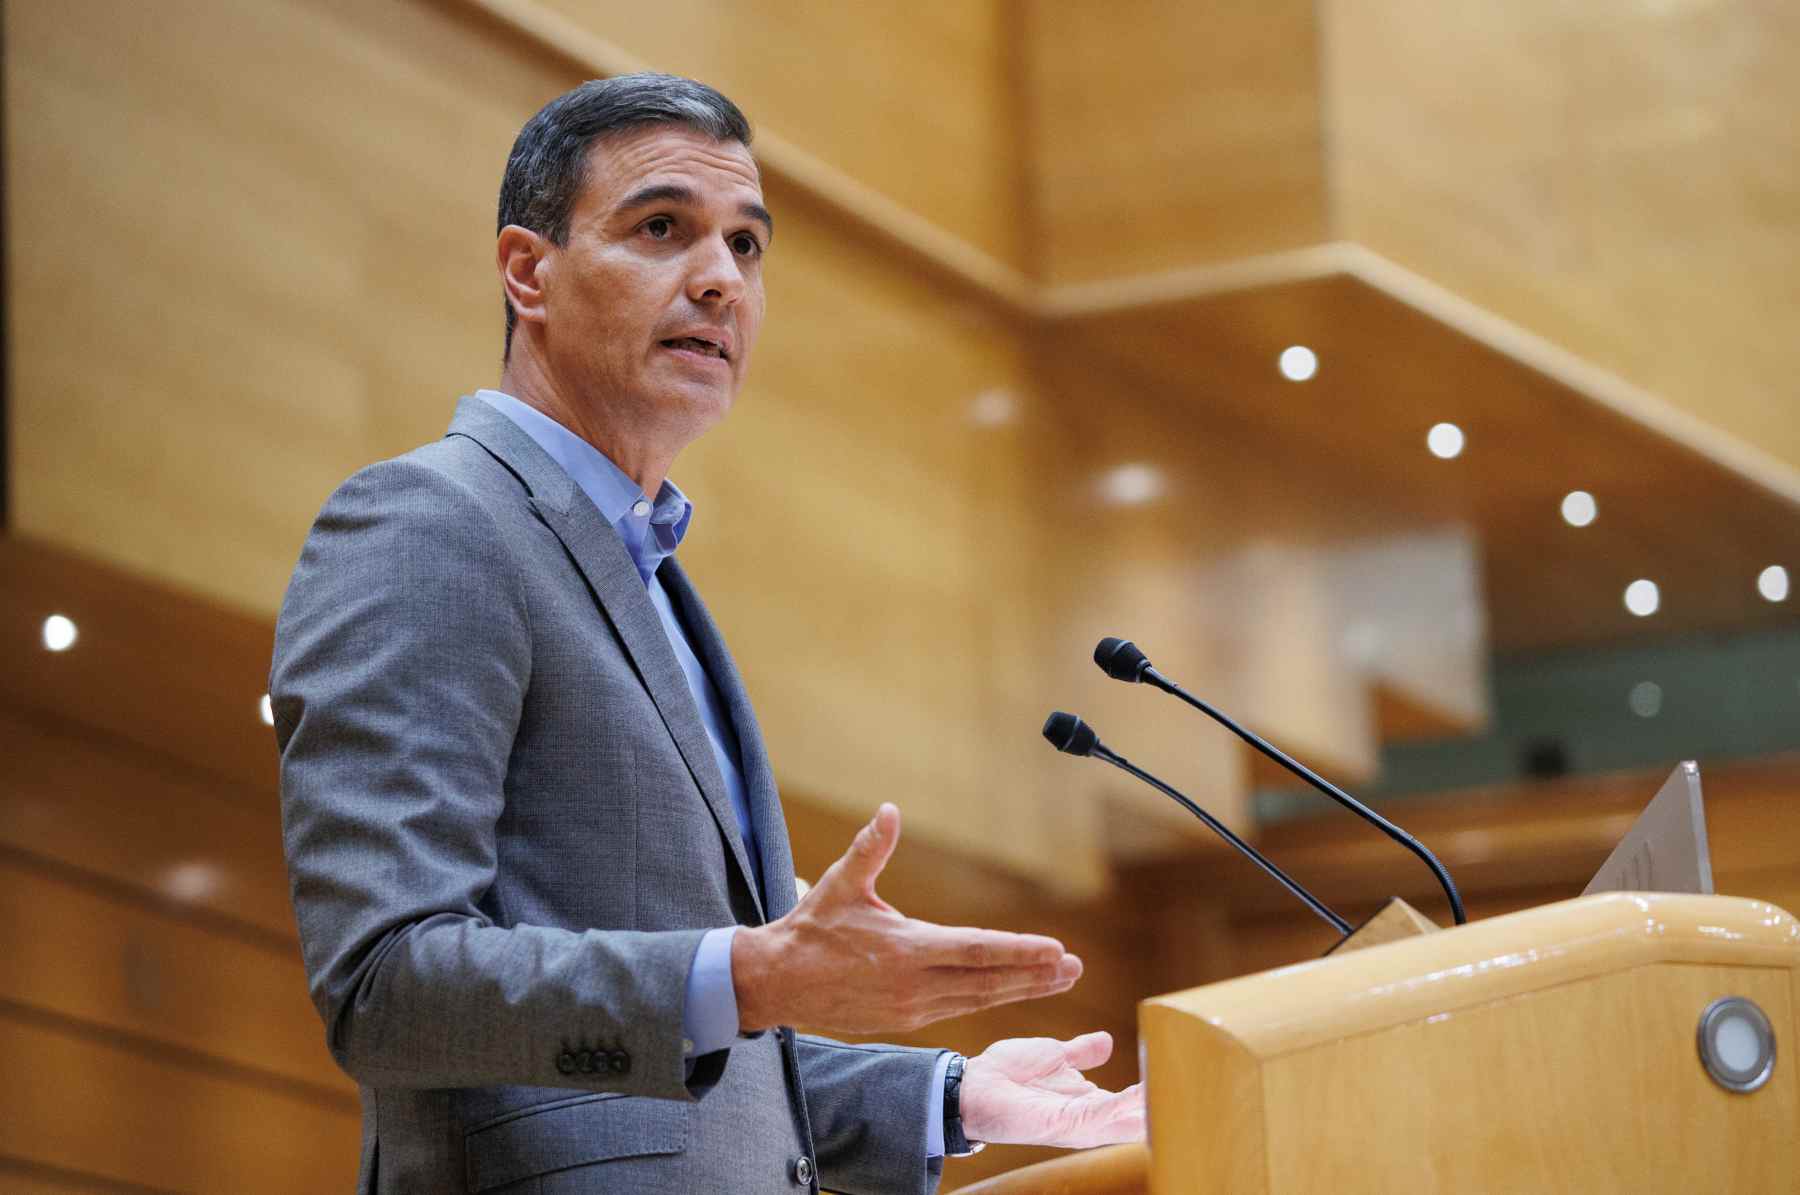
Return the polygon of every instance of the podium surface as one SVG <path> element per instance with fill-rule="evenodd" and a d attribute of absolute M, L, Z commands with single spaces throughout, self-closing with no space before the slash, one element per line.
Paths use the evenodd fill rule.
<path fill-rule="evenodd" d="M 1795 1056 L 1800 1022 L 1800 929 L 1791 915 L 1767 903 L 1713 896 L 1611 892 L 1147 1000 L 1140 1007 L 1140 1041 L 1149 1102 L 1149 1189 L 1157 1195 L 1192 1192 L 1593 1191 L 1800 1191 L 1800 1098 Z M 1721 1087 L 1702 1064 L 1697 1035 L 1702 1015 L 1717 999 L 1735 996 L 1749 999 L 1766 1015 L 1778 1046 L 1774 1068 L 1759 1088 L 1746 1094 Z"/>

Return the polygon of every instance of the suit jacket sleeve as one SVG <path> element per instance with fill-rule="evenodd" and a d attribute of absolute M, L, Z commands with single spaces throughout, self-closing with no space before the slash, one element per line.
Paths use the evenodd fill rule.
<path fill-rule="evenodd" d="M 726 1052 L 685 1063 L 680 1032 L 686 977 L 704 931 L 647 933 L 498 925 L 478 907 L 496 872 L 495 824 L 503 808 L 507 767 L 532 672 L 530 615 L 520 574 L 492 516 L 461 484 L 404 457 L 360 471 L 329 499 L 310 534 L 278 619 L 271 689 L 281 761 L 283 834 L 309 987 L 339 1065 L 366 1086 L 461 1087 L 503 1083 L 569 1087 L 680 1099 L 695 1099 L 720 1077 Z M 606 1065 L 593 1065 L 582 1048 L 602 1047 Z"/>
<path fill-rule="evenodd" d="M 880 1045 L 857 1045 L 799 1033 L 794 1039 L 816 1149 L 821 1188 L 847 1195 L 929 1195 L 937 1189 L 944 1159 L 925 1156 L 925 1115 L 940 1115 L 941 1091 L 930 1090 L 939 1050 Z"/>

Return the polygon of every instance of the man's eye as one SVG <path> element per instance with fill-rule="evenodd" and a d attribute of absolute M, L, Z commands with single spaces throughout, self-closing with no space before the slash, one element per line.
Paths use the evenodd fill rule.
<path fill-rule="evenodd" d="M 763 249 L 760 243 L 755 237 L 748 234 L 739 234 L 732 239 L 732 246 L 735 252 L 743 256 L 750 257 L 759 255 Z"/>
<path fill-rule="evenodd" d="M 672 221 L 665 217 L 655 217 L 645 223 L 644 230 L 655 239 L 665 239 L 672 230 Z"/>

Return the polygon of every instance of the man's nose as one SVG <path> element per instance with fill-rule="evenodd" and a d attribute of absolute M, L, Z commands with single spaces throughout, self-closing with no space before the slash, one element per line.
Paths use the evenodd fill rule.
<path fill-rule="evenodd" d="M 696 247 L 689 280 L 689 296 L 696 303 L 733 304 L 742 297 L 745 282 L 739 259 L 729 244 L 722 240 L 710 240 Z"/>

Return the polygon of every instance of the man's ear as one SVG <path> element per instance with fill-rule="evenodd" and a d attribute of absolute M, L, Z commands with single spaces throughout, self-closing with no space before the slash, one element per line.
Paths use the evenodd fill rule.
<path fill-rule="evenodd" d="M 542 323 L 545 317 L 545 282 L 550 244 L 542 235 L 520 226 L 510 224 L 501 229 L 497 239 L 496 258 L 504 292 L 519 321 Z"/>

